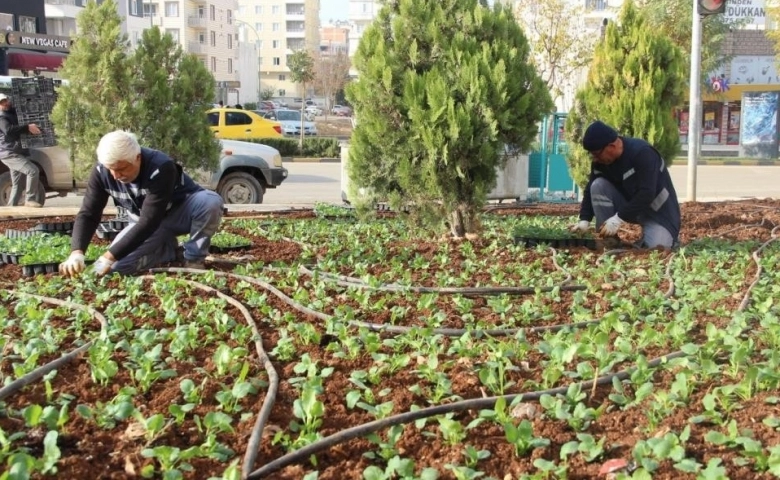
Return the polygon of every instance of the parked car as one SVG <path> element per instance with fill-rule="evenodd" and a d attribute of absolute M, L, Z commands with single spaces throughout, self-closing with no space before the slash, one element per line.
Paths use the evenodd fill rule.
<path fill-rule="evenodd" d="M 279 109 L 271 112 L 267 112 L 263 117 L 281 123 L 283 134 L 291 136 L 300 135 L 301 123 L 301 112 L 296 110 L 291 110 Z M 304 119 L 304 136 L 317 135 L 316 123 Z"/>
<path fill-rule="evenodd" d="M 319 106 L 314 105 L 310 105 L 305 107 L 305 112 L 314 116 L 318 116 L 322 115 L 323 111 Z"/>
<path fill-rule="evenodd" d="M 220 194 L 226 204 L 245 203 L 262 203 L 266 189 L 278 187 L 288 177 L 288 170 L 282 166 L 282 158 L 278 150 L 262 144 L 232 140 L 220 140 L 222 148 L 219 167 L 213 172 L 186 172 L 201 185 Z M 30 157 L 38 166 L 41 172 L 36 199 L 39 203 L 44 204 L 48 192 L 64 196 L 75 188 L 86 189 L 86 180 L 74 182 L 69 152 L 61 147 L 30 148 Z M 11 178 L 7 167 L 0 162 L 0 204 L 7 205 L 11 187 Z"/>
<path fill-rule="evenodd" d="M 277 122 L 271 121 L 259 115 L 253 111 L 244 110 L 232 108 L 222 108 L 220 109 L 212 109 L 207 112 L 208 120 L 212 130 L 218 138 L 225 139 L 252 139 L 282 137 L 282 126 Z"/>
<path fill-rule="evenodd" d="M 331 113 L 338 116 L 350 116 L 352 115 L 352 111 L 350 107 L 339 105 L 334 105 L 332 109 L 331 108 Z"/>

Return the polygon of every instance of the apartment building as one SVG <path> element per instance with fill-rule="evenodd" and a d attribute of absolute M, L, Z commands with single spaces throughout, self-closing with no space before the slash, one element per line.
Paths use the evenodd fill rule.
<path fill-rule="evenodd" d="M 320 46 L 319 51 L 321 56 L 334 56 L 340 54 L 349 55 L 349 32 L 350 30 L 348 21 L 336 21 L 334 23 L 322 26 L 320 33 Z"/>
<path fill-rule="evenodd" d="M 183 50 L 196 56 L 213 75 L 217 84 L 217 99 L 227 103 L 238 103 L 240 83 L 238 79 L 238 24 L 235 20 L 238 7 L 238 0 L 143 0 L 143 15 L 150 26 L 157 26 L 163 32 L 171 35 L 173 39 L 181 45 Z"/>
<path fill-rule="evenodd" d="M 76 33 L 77 29 L 76 19 L 87 4 L 87 0 L 45 0 L 45 13 L 47 30 L 49 34 L 63 36 L 70 36 Z M 124 20 L 121 25 L 121 32 L 127 35 L 133 47 L 138 44 L 143 30 L 148 27 L 148 21 L 144 21 L 143 14 L 143 0 L 117 0 L 117 11 Z M 100 4 L 104 0 L 96 0 Z"/>
<path fill-rule="evenodd" d="M 380 0 L 349 0 L 348 21 L 350 25 L 348 38 L 350 58 L 354 56 L 361 38 L 365 30 L 373 21 L 379 12 L 382 6 Z M 350 69 L 350 76 L 356 76 L 357 72 Z"/>
<path fill-rule="evenodd" d="M 287 58 L 295 52 L 303 49 L 313 53 L 319 49 L 319 20 L 320 0 L 238 0 L 238 23 L 242 38 L 249 42 L 254 38 L 259 51 L 258 68 L 261 89 L 273 89 L 275 97 L 302 97 L 307 96 L 301 90 L 301 86 L 291 81 Z"/>

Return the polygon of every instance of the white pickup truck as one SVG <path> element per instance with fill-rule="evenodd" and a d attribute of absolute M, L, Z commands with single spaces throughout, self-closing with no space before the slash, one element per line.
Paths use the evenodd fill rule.
<path fill-rule="evenodd" d="M 231 140 L 220 140 L 222 148 L 219 167 L 213 172 L 186 172 L 204 187 L 215 191 L 222 196 L 226 204 L 253 204 L 262 203 L 266 189 L 278 187 L 288 176 L 288 170 L 282 166 L 282 158 L 278 150 L 262 144 Z M 47 195 L 55 194 L 60 197 L 86 187 L 86 180 L 74 181 L 68 150 L 58 147 L 30 148 L 30 157 L 38 166 L 41 173 L 36 201 L 43 204 Z M 11 178 L 7 167 L 0 162 L 0 205 L 7 205 L 11 187 Z"/>

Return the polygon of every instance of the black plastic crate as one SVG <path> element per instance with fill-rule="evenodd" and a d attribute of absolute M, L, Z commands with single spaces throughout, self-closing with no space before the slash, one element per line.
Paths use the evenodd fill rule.
<path fill-rule="evenodd" d="M 57 146 L 57 141 L 53 132 L 50 133 L 42 129 L 42 133 L 39 135 L 31 135 L 25 134 L 21 135 L 21 144 L 23 148 L 39 148 Z"/>
<path fill-rule="evenodd" d="M 14 96 L 18 99 L 22 97 L 26 97 L 48 95 L 52 96 L 55 94 L 54 87 L 54 79 L 43 77 L 31 77 L 29 78 L 12 78 L 12 91 Z"/>

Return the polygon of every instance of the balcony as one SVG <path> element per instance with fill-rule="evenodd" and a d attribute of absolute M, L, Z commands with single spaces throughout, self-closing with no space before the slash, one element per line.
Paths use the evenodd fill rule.
<path fill-rule="evenodd" d="M 57 19 L 74 19 L 84 10 L 83 1 L 81 0 L 47 0 L 44 5 L 44 9 L 46 18 Z"/>
<path fill-rule="evenodd" d="M 207 21 L 206 17 L 202 17 L 195 15 L 190 15 L 187 19 L 187 25 L 192 28 L 196 29 L 203 30 L 207 29 Z"/>
<path fill-rule="evenodd" d="M 187 52 L 196 55 L 201 56 L 205 56 L 208 52 L 208 48 L 206 44 L 192 41 L 188 43 L 188 48 Z"/>
<path fill-rule="evenodd" d="M 287 30 L 286 33 L 285 37 L 288 39 L 296 39 L 300 38 L 301 39 L 305 38 L 305 29 L 297 29 L 293 30 Z"/>
<path fill-rule="evenodd" d="M 602 12 L 608 9 L 608 0 L 585 0 L 585 8 L 586 12 Z"/>
<path fill-rule="evenodd" d="M 208 0 L 190 0 L 193 4 L 198 5 L 206 5 L 208 4 Z"/>

